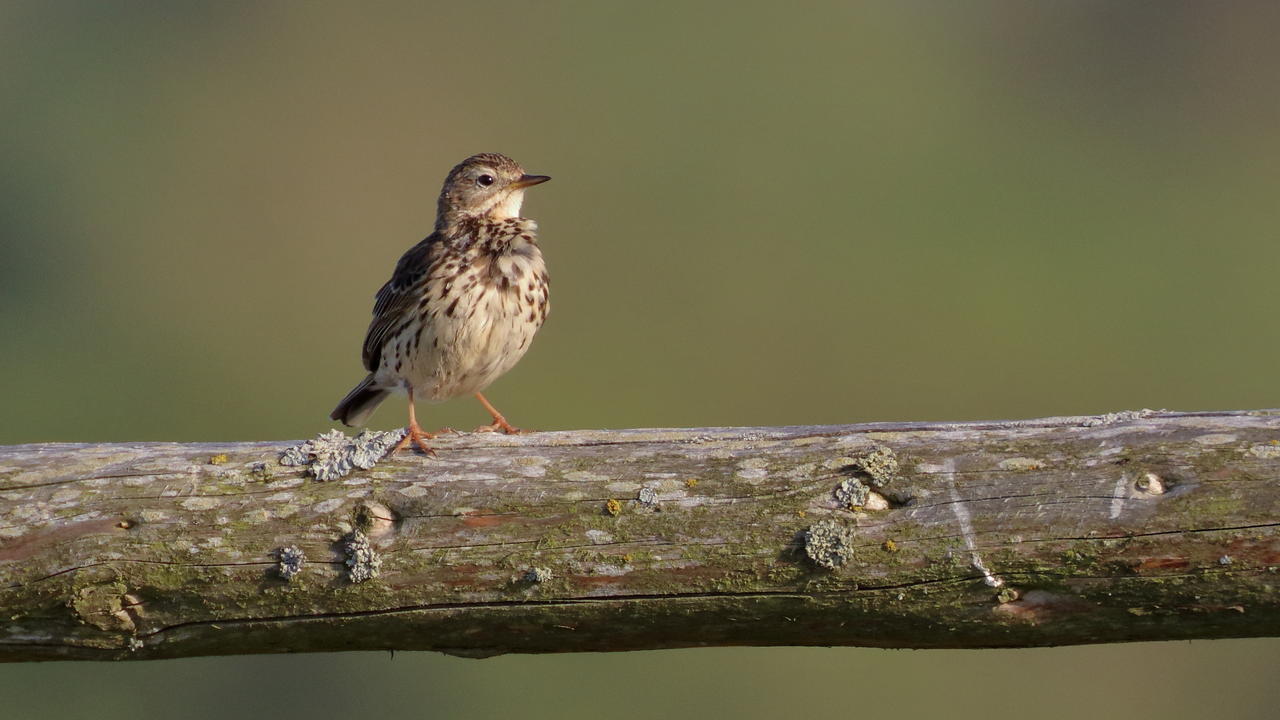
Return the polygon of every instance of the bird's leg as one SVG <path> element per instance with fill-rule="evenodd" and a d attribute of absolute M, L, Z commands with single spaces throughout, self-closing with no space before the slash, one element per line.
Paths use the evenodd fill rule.
<path fill-rule="evenodd" d="M 501 431 L 507 434 L 518 434 L 524 431 L 510 425 L 499 411 L 491 405 L 481 393 L 477 392 L 474 396 L 490 414 L 494 420 L 491 424 L 478 427 L 474 432 L 492 432 Z"/>
<path fill-rule="evenodd" d="M 435 456 L 437 452 L 424 442 L 425 439 L 434 439 L 435 435 L 422 430 L 416 421 L 412 387 L 407 389 L 408 397 L 409 424 L 406 428 L 404 437 L 392 448 L 388 455 L 392 454 L 405 447 L 411 442 L 423 453 Z"/>

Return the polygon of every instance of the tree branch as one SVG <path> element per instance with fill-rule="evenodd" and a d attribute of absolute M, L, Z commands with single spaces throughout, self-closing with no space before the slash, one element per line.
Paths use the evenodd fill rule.
<path fill-rule="evenodd" d="M 404 453 L 327 483 L 278 462 L 284 444 L 55 444 L 0 447 L 0 638 L 0 660 L 165 658 L 217 654 L 368 649 L 429 649 L 474 656 L 513 652 L 599 651 L 711 645 L 855 645 L 893 647 L 1010 647 L 1146 640 L 1280 635 L 1280 512 L 1280 413 L 1276 412 L 1144 413 L 992 423 L 888 423 L 850 426 L 557 432 L 518 436 L 466 436 L 438 441 L 439 458 Z"/>

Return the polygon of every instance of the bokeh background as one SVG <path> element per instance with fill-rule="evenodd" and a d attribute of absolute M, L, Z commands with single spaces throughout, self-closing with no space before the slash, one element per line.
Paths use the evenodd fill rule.
<path fill-rule="evenodd" d="M 538 219 L 553 278 L 553 315 L 526 360 L 488 393 L 515 423 L 542 429 L 1016 418 L 1148 407 L 1193 410 L 1279 406 L 1280 214 L 1280 4 L 1127 2 L 619 3 L 25 2 L 0 2 L 0 442 L 294 439 L 325 429 L 332 404 L 362 376 L 358 354 L 373 296 L 402 251 L 430 231 L 438 185 L 449 167 L 472 152 L 502 151 L 556 180 L 529 193 L 525 214 Z M 111 665 L 62 663 L 0 667 L 5 717 L 329 717 L 352 714 L 422 717 L 757 717 L 944 713 L 962 719 L 1032 707 L 1037 717 L 1274 718 L 1280 642 L 1252 640 L 1012 651 L 892 651 L 861 649 L 718 649 L 471 661 L 420 653 L 221 658 Z M 486 419 L 474 402 L 458 401 L 424 410 L 428 423 L 470 427 Z M 375 427 L 402 424 L 402 399 L 375 415 Z"/>

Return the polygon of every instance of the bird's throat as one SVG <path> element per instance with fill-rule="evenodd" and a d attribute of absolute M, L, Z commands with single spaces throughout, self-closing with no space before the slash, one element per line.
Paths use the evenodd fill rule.
<path fill-rule="evenodd" d="M 514 190 L 497 197 L 495 203 L 484 213 L 487 217 L 500 220 L 519 216 L 524 197 L 524 190 Z"/>

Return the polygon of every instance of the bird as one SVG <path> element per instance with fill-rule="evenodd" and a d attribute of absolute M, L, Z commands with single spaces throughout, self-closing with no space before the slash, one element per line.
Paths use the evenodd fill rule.
<path fill-rule="evenodd" d="M 537 239 L 537 222 L 519 215 L 526 189 L 550 180 L 550 176 L 529 174 L 516 161 L 499 153 L 483 153 L 470 156 L 449 171 L 439 196 L 434 231 L 400 257 L 390 278 L 376 294 L 372 317 L 363 345 L 362 360 L 368 375 L 340 401 L 329 417 L 348 426 L 364 425 L 377 406 L 392 392 L 405 391 L 408 396 L 408 423 L 403 438 L 389 451 L 393 454 L 411 442 L 424 454 L 437 454 L 426 442 L 436 437 L 418 426 L 414 407 L 415 399 L 437 402 L 473 394 L 493 420 L 475 431 L 519 433 L 481 392 L 522 359 L 549 312 L 549 276 Z"/>

